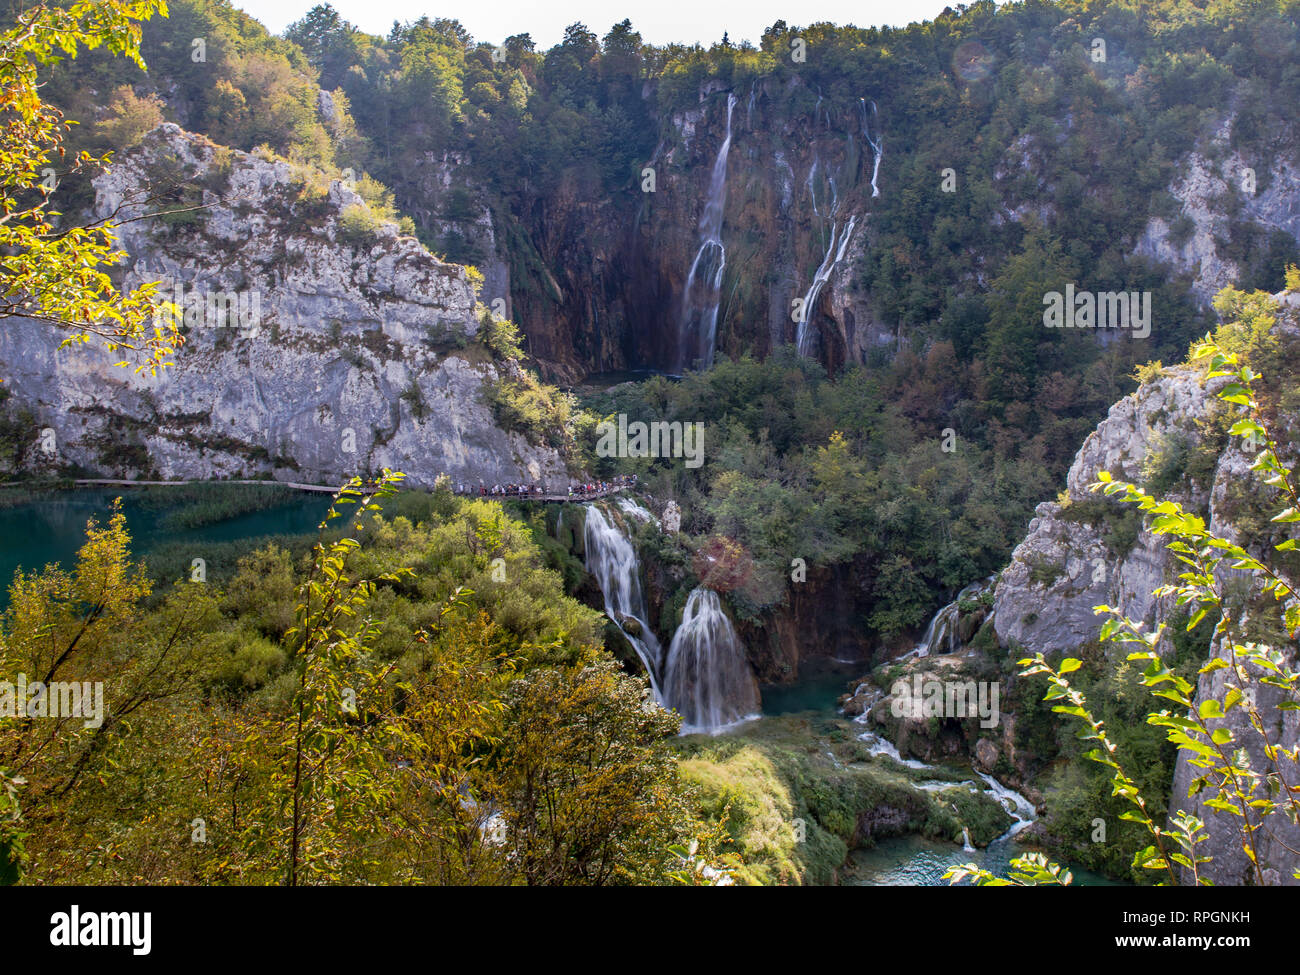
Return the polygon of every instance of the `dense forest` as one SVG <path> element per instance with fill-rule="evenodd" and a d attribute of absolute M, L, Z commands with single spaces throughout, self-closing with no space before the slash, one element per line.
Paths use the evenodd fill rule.
<path fill-rule="evenodd" d="M 501 432 L 566 470 L 570 503 L 528 502 L 444 475 L 408 491 L 399 472 L 357 462 L 319 531 L 237 538 L 206 549 L 201 579 L 181 544 L 140 551 L 121 504 L 88 525 L 74 559 L 23 565 L 0 612 L 0 673 L 102 683 L 108 716 L 97 725 L 0 716 L 0 883 L 731 884 L 853 882 L 855 854 L 901 835 L 983 850 L 1029 824 L 997 794 L 966 788 L 972 775 L 1012 782 L 1042 818 L 1033 836 L 1054 857 L 1124 883 L 1198 882 L 1196 857 L 1146 849 L 1180 823 L 1175 783 L 1196 730 L 1147 719 L 1163 680 L 1194 707 L 1246 699 L 1206 682 L 1225 646 L 1295 691 L 1291 661 L 1253 655 L 1258 645 L 1293 647 L 1289 488 L 1300 245 L 1287 222 L 1255 206 L 1300 167 L 1300 31 L 1294 1 L 990 1 L 946 10 L 906 29 L 775 22 L 754 43 L 645 44 L 630 19 L 601 32 L 580 22 L 548 51 L 526 34 L 476 39 L 454 18 L 420 17 L 373 37 L 350 25 L 329 3 L 307 11 L 277 37 L 227 0 L 39 5 L 76 38 L 71 47 L 23 34 L 31 19 L 17 4 L 2 20 L 1 77 L 23 123 L 4 212 L 21 214 L 34 236 L 0 239 L 12 253 L 7 316 L 143 353 L 151 366 L 205 347 L 190 328 L 161 329 L 148 288 L 121 298 L 132 264 L 87 230 L 81 267 L 63 223 L 111 226 L 101 174 L 129 161 L 150 177 L 144 214 L 172 266 L 234 262 L 209 231 L 241 210 L 234 175 L 289 173 L 282 217 L 329 235 L 331 254 L 368 279 L 396 242 L 464 267 L 464 334 L 420 335 L 428 355 L 484 377 L 487 414 Z M 1131 553 L 1154 563 L 1163 533 L 1191 547 L 1169 550 L 1197 569 L 1142 625 L 1166 622 L 1145 672 L 1110 647 L 1126 620 L 1127 588 L 1112 626 L 1034 657 L 997 627 L 994 594 L 1033 523 L 1083 534 L 1118 577 Z M 745 688 L 796 684 L 827 661 L 854 666 L 845 712 L 771 719 L 746 735 L 683 734 L 683 715 L 656 705 L 669 666 L 641 652 L 648 639 L 669 656 L 703 590 L 741 651 Z M 0 515 L 72 490 L 71 480 L 163 477 L 143 424 L 109 418 L 102 464 L 41 461 L 39 437 L 49 403 L 0 385 L 0 469 L 13 476 Z M 882 721 L 897 738 L 884 759 L 864 721 L 901 676 L 924 674 L 926 626 L 947 603 L 961 632 L 955 674 L 1001 687 L 1012 726 Z M 716 356 L 699 368 L 667 368 L 706 184 L 731 179 L 731 199 L 717 216 L 732 256 L 718 270 Z M 1150 435 L 1129 495 L 1084 499 L 1066 478 L 1097 426 L 1137 398 L 1188 383 L 1213 394 L 1143 414 Z M 225 485 L 130 489 L 175 534 L 288 505 L 288 488 Z M 1150 335 L 1044 328 L 1044 298 L 1067 283 L 1149 297 Z M 702 425 L 708 461 L 605 455 L 594 431 L 619 417 Z M 606 518 L 634 558 L 632 585 L 646 617 L 618 614 L 598 574 Z M 351 375 L 368 368 L 344 321 L 316 322 L 321 360 Z M 1061 720 L 1071 716 L 1112 729 L 1129 771 L 1096 759 Z M 1191 205 L 1182 179 L 1201 160 L 1251 179 Z M 810 288 L 811 355 L 785 299 L 827 269 L 838 272 L 833 297 Z M 1198 789 L 1248 813 L 1267 784 L 1246 788 L 1217 766 Z M 407 377 L 392 413 L 415 427 L 446 406 Z M 1221 584 L 1203 562 L 1210 548 L 1257 569 L 1261 590 Z M 296 460 L 250 451 L 258 480 L 298 479 Z M 1032 563 L 1029 581 L 1045 596 L 1082 565 Z M 84 395 L 73 413 L 143 395 L 123 383 Z M 1271 435 L 1259 459 L 1236 470 L 1235 437 Z M 847 261 L 830 261 L 850 208 L 862 224 Z M 56 213 L 40 188 L 42 163 L 59 161 Z M 1199 262 L 1161 260 L 1190 241 L 1210 240 Z M 1210 267 L 1231 266 L 1234 287 L 1205 294 Z M 398 342 L 381 328 L 359 333 L 369 355 Z M 296 272 L 289 252 L 265 272 L 282 285 Z M 1099 818 L 1115 824 L 1111 843 L 1089 840 Z M 591 500 L 633 484 L 635 502 Z M 1223 488 L 1258 471 L 1264 489 Z M 1272 882 L 1247 839 L 1256 882 Z"/>
<path fill-rule="evenodd" d="M 106 117 L 73 133 L 93 148 L 126 147 L 164 117 L 246 151 L 259 146 L 334 174 L 349 170 L 379 216 L 404 214 L 423 241 L 451 260 L 475 265 L 488 257 L 462 230 L 482 205 L 522 235 L 509 260 L 539 261 L 547 216 L 565 195 L 632 199 L 663 119 L 690 106 L 711 81 L 743 93 L 760 80 L 781 104 L 768 110 L 787 117 L 814 117 L 822 100 L 840 107 L 869 92 L 880 103 L 890 147 L 882 200 L 870 217 L 871 245 L 855 273 L 878 315 L 897 327 L 897 347 L 833 372 L 764 351 L 742 325 L 731 363 L 676 390 L 652 383 L 589 407 L 600 415 L 633 410 L 708 422 L 720 458 L 701 472 L 677 471 L 693 535 L 728 534 L 764 567 L 738 608 L 750 616 L 781 597 L 771 580 L 800 555 L 826 566 L 856 562 L 872 612 L 858 622 L 886 640 L 909 633 L 964 584 L 999 568 L 1039 500 L 1052 495 L 1081 440 L 1116 399 L 1133 389 L 1132 368 L 1150 360 L 1176 361 L 1212 319 L 1181 278 L 1133 254 L 1134 241 L 1151 213 L 1169 217 L 1174 235 L 1189 229 L 1167 187 L 1194 141 L 1231 106 L 1230 148 L 1247 156 L 1297 158 L 1291 107 L 1300 91 L 1293 27 L 1272 4 L 1062 4 L 972 5 L 905 29 L 771 26 L 756 46 L 725 41 L 706 49 L 646 46 L 627 20 L 600 35 L 577 23 L 553 49 L 539 52 L 527 34 L 496 40 L 471 38 L 455 20 L 423 18 L 375 38 L 353 28 L 327 5 L 316 6 L 278 38 L 227 3 L 185 0 L 145 25 L 141 48 L 149 73 L 95 52 L 60 66 L 48 90 L 73 118 L 96 117 L 98 93 L 113 92 Z M 1096 290 L 1151 291 L 1157 328 L 1149 341 L 1098 342 L 1092 335 L 1040 328 L 1041 295 L 1067 280 L 1088 280 Z M 1300 259 L 1295 239 L 1242 219 L 1223 251 L 1240 266 L 1239 288 L 1277 291 L 1285 265 Z M 503 420 L 541 435 L 559 398 L 511 383 L 503 391 Z M 422 176 L 430 157 L 463 159 L 463 173 L 432 214 Z M 1007 147 L 1021 146 L 1034 162 L 1005 173 Z M 815 53 L 801 64 L 784 56 L 797 36 Z M 1104 36 L 1109 54 L 1101 63 L 1090 56 L 1092 37 Z M 193 38 L 204 39 L 204 71 L 193 70 Z M 962 192 L 936 192 L 950 169 Z M 532 275 L 513 276 L 514 290 L 531 289 Z"/>

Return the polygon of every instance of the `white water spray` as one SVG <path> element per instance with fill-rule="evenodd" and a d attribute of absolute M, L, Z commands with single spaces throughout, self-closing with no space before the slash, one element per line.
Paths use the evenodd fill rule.
<path fill-rule="evenodd" d="M 812 356 L 816 333 L 812 327 L 813 310 L 829 277 L 843 259 L 855 227 L 856 216 L 851 216 L 841 230 L 836 223 L 832 223 L 831 235 L 825 256 L 804 296 L 802 308 L 803 317 L 798 326 L 796 337 L 797 350 L 802 357 Z"/>
<path fill-rule="evenodd" d="M 720 237 L 725 206 L 727 161 L 732 139 L 731 125 L 736 96 L 728 93 L 725 137 L 714 163 L 708 195 L 699 225 L 700 246 L 690 268 L 684 290 L 678 344 L 678 371 L 682 372 L 694 363 L 706 369 L 712 365 L 723 274 L 726 263 L 725 248 Z"/>
<path fill-rule="evenodd" d="M 1008 788 L 986 773 L 976 772 L 988 786 L 988 790 L 1003 806 L 1013 819 L 1013 823 L 1009 830 L 998 839 L 1011 838 L 1035 821 L 1036 809 L 1023 795 Z"/>
<path fill-rule="evenodd" d="M 587 570 L 596 578 L 603 596 L 607 616 L 623 629 L 624 634 L 636 651 L 648 674 L 655 699 L 662 704 L 664 700 L 659 684 L 662 649 L 647 621 L 647 612 L 641 587 L 639 559 L 629 537 L 596 505 L 586 505 L 584 535 Z M 633 621 L 631 628 L 626 621 Z"/>
<path fill-rule="evenodd" d="M 756 679 L 746 657 L 744 648 L 730 620 L 723 611 L 717 593 L 701 587 L 693 590 L 688 597 L 681 624 L 674 635 L 669 651 L 665 684 L 665 703 L 683 716 L 682 732 L 716 734 L 759 716 L 760 697 Z"/>

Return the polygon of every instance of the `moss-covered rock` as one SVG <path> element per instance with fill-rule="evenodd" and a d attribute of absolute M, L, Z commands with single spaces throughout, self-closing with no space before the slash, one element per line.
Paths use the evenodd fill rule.
<path fill-rule="evenodd" d="M 715 739 L 697 737 L 682 739 L 682 774 L 696 787 L 702 813 L 710 820 L 725 823 L 732 850 L 744 864 L 736 873 L 737 882 L 752 884 L 833 884 L 850 851 L 910 832 L 960 844 L 965 826 L 976 844 L 986 845 L 1007 830 L 1013 821 L 999 803 L 967 782 L 954 781 L 951 786 L 937 790 L 916 788 L 918 780 L 948 775 L 940 770 L 914 770 L 899 765 L 887 758 L 871 758 L 856 737 L 856 728 L 848 722 L 832 721 L 818 725 L 799 718 L 773 718 L 748 727 L 744 735 Z"/>

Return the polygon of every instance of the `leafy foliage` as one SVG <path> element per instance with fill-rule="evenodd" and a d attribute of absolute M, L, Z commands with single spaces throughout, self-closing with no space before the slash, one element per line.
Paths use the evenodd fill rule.
<path fill-rule="evenodd" d="M 1153 595 L 1172 599 L 1191 614 L 1180 621 L 1189 633 L 1206 619 L 1214 621 L 1215 654 L 1197 671 L 1202 678 L 1223 671 L 1216 682 L 1201 681 L 1199 689 L 1167 663 L 1161 652 L 1166 622 L 1151 630 L 1105 605 L 1096 611 L 1109 617 L 1102 626 L 1100 640 L 1135 647 L 1126 660 L 1143 666 L 1141 680 L 1151 696 L 1174 704 L 1146 716 L 1198 771 L 1187 794 L 1205 809 L 1235 818 L 1242 848 L 1251 863 L 1255 885 L 1269 883 L 1260 847 L 1281 820 L 1300 825 L 1300 807 L 1293 782 L 1298 750 L 1279 744 L 1275 719 L 1261 710 L 1254 691 L 1264 685 L 1282 693 L 1281 711 L 1300 709 L 1300 677 L 1288 652 L 1277 646 L 1300 632 L 1300 604 L 1288 579 L 1290 573 L 1247 549 L 1256 539 L 1240 543 L 1213 533 L 1202 517 L 1102 471 L 1094 488 L 1134 505 L 1147 514 L 1151 533 L 1170 537 L 1166 547 L 1185 567 L 1175 584 L 1162 585 Z M 1153 841 L 1134 855 L 1133 868 L 1162 872 L 1169 883 L 1209 884 L 1203 868 L 1213 860 L 1197 848 L 1208 839 L 1203 820 L 1185 807 L 1172 812 L 1166 825 L 1125 766 L 1116 743 L 1067 676 L 1082 667 L 1082 661 L 1069 657 L 1054 666 L 1040 654 L 1020 662 L 1025 675 L 1044 674 L 1053 711 L 1075 717 L 1085 726 L 1078 736 L 1097 745 L 1084 756 L 1110 769 L 1113 793 L 1131 806 L 1120 818 L 1142 825 Z M 1278 526 L 1300 522 L 1300 497 L 1267 427 L 1255 386 L 1259 374 L 1207 337 L 1192 349 L 1191 361 L 1207 364 L 1206 381 L 1222 380 L 1216 397 L 1240 410 L 1229 434 L 1244 441 L 1255 471 L 1285 507 L 1271 519 Z M 1014 879 L 1023 885 L 1054 881 L 1060 869 L 1043 861 Z M 1245 575 L 1265 604 L 1229 598 L 1233 575 Z M 970 879 L 981 886 L 995 882 L 987 872 L 968 864 L 947 874 L 951 880 Z M 1277 561 L 1296 549 L 1297 541 L 1289 536 L 1280 542 L 1268 541 Z M 1252 616 L 1265 616 L 1271 605 L 1274 624 L 1253 622 Z M 1242 727 L 1257 737 L 1253 743 L 1241 739 Z"/>
<path fill-rule="evenodd" d="M 38 75 L 42 67 L 100 47 L 141 67 L 139 22 L 166 8 L 160 0 L 104 0 L 59 7 L 42 3 L 18 15 L 16 25 L 0 35 L 0 170 L 0 264 L 6 276 L 0 302 L 0 319 L 22 317 L 36 320 L 64 333 L 63 347 L 99 339 L 111 350 L 124 350 L 139 359 L 137 369 L 153 372 L 165 364 L 180 340 L 171 304 L 156 301 L 156 288 L 148 284 L 127 295 L 119 294 L 109 272 L 124 256 L 116 248 L 111 221 L 88 226 L 62 226 L 62 214 L 51 207 L 51 194 L 58 179 L 105 167 L 109 160 L 82 152 L 65 161 L 64 136 L 70 125 L 55 107 L 43 100 Z M 67 166 L 60 178 L 55 165 Z"/>
<path fill-rule="evenodd" d="M 726 883 L 713 827 L 698 823 L 669 745 L 678 718 L 650 703 L 645 681 L 625 676 L 599 649 L 599 614 L 568 598 L 527 530 L 491 501 L 455 499 L 444 487 L 432 494 L 393 494 L 399 476 L 386 473 L 369 493 L 355 480 L 338 495 L 314 548 L 297 567 L 283 550 L 258 550 L 222 588 L 183 581 L 155 602 L 146 568 L 132 561 L 125 519 L 119 510 L 105 528 L 92 523 L 75 569 L 17 575 L 0 629 L 0 672 L 48 679 L 99 681 L 104 686 L 105 718 L 98 728 L 39 717 L 0 717 L 0 855 L 6 880 L 171 883 Z M 696 848 L 686 874 L 676 849 Z"/>

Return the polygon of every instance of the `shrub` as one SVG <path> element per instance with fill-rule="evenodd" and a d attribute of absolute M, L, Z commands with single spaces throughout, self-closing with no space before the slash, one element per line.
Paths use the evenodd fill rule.
<path fill-rule="evenodd" d="M 351 245 L 363 245 L 373 242 L 381 222 L 366 204 L 352 204 L 345 208 L 339 218 L 339 237 Z"/>
<path fill-rule="evenodd" d="M 164 122 L 162 101 L 155 95 L 151 93 L 143 98 L 137 96 L 131 86 L 123 84 L 114 91 L 108 104 L 108 117 L 95 124 L 114 147 L 122 150 L 139 145 L 145 135 Z"/>
<path fill-rule="evenodd" d="M 1098 719 L 1084 691 L 1085 661 L 1066 657 L 1054 666 L 1041 654 L 1020 661 L 1024 677 L 1045 676 L 1054 711 L 1073 716 L 1085 726 L 1077 736 L 1097 745 L 1083 756 L 1107 768 L 1111 792 L 1128 806 L 1121 819 L 1140 826 L 1151 843 L 1135 853 L 1130 864 L 1135 873 L 1147 871 L 1171 883 L 1211 884 L 1214 858 L 1200 845 L 1230 824 L 1214 849 L 1226 858 L 1242 850 L 1249 883 L 1260 886 L 1281 882 L 1268 860 L 1271 846 L 1290 850 L 1271 825 L 1294 822 L 1295 802 L 1286 789 L 1290 752 L 1273 744 L 1268 729 L 1281 721 L 1274 713 L 1300 706 L 1300 677 L 1284 644 L 1300 626 L 1300 606 L 1286 570 L 1276 565 L 1297 549 L 1297 540 L 1242 536 L 1245 545 L 1214 534 L 1201 518 L 1103 471 L 1093 487 L 1151 514 L 1151 532 L 1171 537 L 1166 547 L 1191 569 L 1152 595 L 1175 598 L 1176 610 L 1153 629 L 1105 605 L 1100 640 L 1128 647 L 1127 662 L 1112 675 L 1115 683 L 1132 673 L 1151 695 L 1145 725 L 1161 729 L 1195 776 L 1184 802 L 1165 819 L 1162 787 L 1141 781 L 1152 764 L 1144 740 L 1131 737 L 1137 714 Z M 1240 407 L 1230 435 L 1263 441 L 1252 468 L 1270 488 L 1274 505 L 1287 505 L 1272 521 L 1288 526 L 1300 522 L 1292 471 L 1281 463 L 1254 385 L 1259 375 L 1207 338 L 1192 350 L 1192 361 L 1210 360 L 1207 378 L 1229 379 L 1216 395 L 1226 403 Z M 952 882 L 969 879 L 980 885 L 1070 883 L 1070 875 L 1038 853 L 1014 859 L 1010 882 L 998 879 L 972 863 L 953 868 L 946 875 Z M 1174 639 L 1174 660 L 1161 655 L 1162 641 L 1171 623 L 1192 638 Z M 1215 652 L 1194 676 L 1190 668 L 1210 639 L 1206 624 L 1214 626 Z M 1281 701 L 1269 707 L 1257 693 L 1265 684 Z M 1118 697 L 1111 686 L 1091 696 L 1107 705 Z M 1217 879 L 1240 876 L 1230 860 Z M 1241 575 L 1224 577 L 1225 559 Z M 1218 816 L 1209 831 L 1203 810 Z"/>
<path fill-rule="evenodd" d="M 518 327 L 510 321 L 496 318 L 485 310 L 480 317 L 480 336 L 484 345 L 496 360 L 503 362 L 521 360 L 525 356 L 520 342 L 520 333 Z"/>

